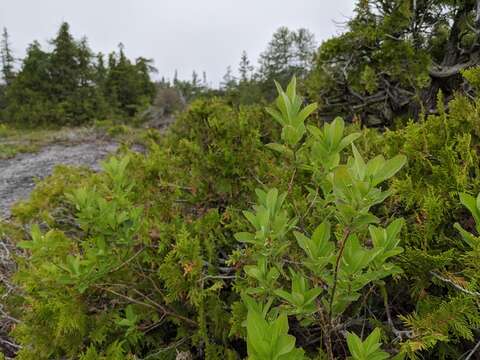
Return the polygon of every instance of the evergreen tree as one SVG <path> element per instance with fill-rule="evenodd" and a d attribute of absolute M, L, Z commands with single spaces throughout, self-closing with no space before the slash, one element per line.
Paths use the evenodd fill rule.
<path fill-rule="evenodd" d="M 220 85 L 223 90 L 229 92 L 227 91 L 232 91 L 236 86 L 237 84 L 236 79 L 233 74 L 232 67 L 228 66 L 225 74 L 222 79 L 222 81 Z"/>
<path fill-rule="evenodd" d="M 150 104 L 154 97 L 156 89 L 150 78 L 150 74 L 154 68 L 152 66 L 152 61 L 144 58 L 139 58 L 133 63 L 126 57 L 123 44 L 119 44 L 119 49 L 118 54 L 112 53 L 109 56 L 109 67 L 106 82 L 105 96 L 109 99 L 111 106 L 120 110 L 120 112 L 128 116 L 133 116 L 140 110 Z"/>
<path fill-rule="evenodd" d="M 102 92 L 104 92 L 105 88 L 105 83 L 108 71 L 108 70 L 105 63 L 105 57 L 103 53 L 98 53 L 96 57 L 95 68 L 96 79 L 95 81 L 97 85 L 98 85 Z"/>
<path fill-rule="evenodd" d="M 206 71 L 203 71 L 202 76 L 202 87 L 203 85 L 204 89 L 207 89 L 208 87 L 207 76 Z"/>
<path fill-rule="evenodd" d="M 34 42 L 28 49 L 19 72 L 12 80 L 5 93 L 5 118 L 19 125 L 77 125 L 99 118 L 103 118 L 113 113 L 129 116 L 135 115 L 138 111 L 152 102 L 155 94 L 155 87 L 149 76 L 154 69 L 151 60 L 139 57 L 133 64 L 125 55 L 123 45 L 120 46 L 118 55 L 113 52 L 108 59 L 108 66 L 105 65 L 104 56 L 100 54 L 94 56 L 85 37 L 78 42 L 72 37 L 68 23 L 62 23 L 56 37 L 50 42 L 53 48 L 50 53 L 42 50 L 38 42 Z M 5 35 L 2 54 L 10 54 L 7 35 Z M 4 55 L 2 61 L 11 57 Z M 4 66 L 3 70 L 10 68 Z"/>
<path fill-rule="evenodd" d="M 4 26 L 3 30 L 2 37 L 0 44 L 0 51 L 2 70 L 2 75 L 4 82 L 8 85 L 10 85 L 15 75 L 14 70 L 14 59 L 10 45 L 9 39 L 9 35 L 7 30 Z"/>
<path fill-rule="evenodd" d="M 66 100 L 76 89 L 79 84 L 80 78 L 79 63 L 78 58 L 79 52 L 79 48 L 70 32 L 70 28 L 68 23 L 64 22 L 61 25 L 56 37 L 51 42 L 53 49 L 50 61 L 50 70 L 52 83 L 52 89 L 56 98 L 61 101 Z"/>
<path fill-rule="evenodd" d="M 260 55 L 260 66 L 259 73 L 262 79 L 266 81 L 269 81 L 275 78 L 285 80 L 289 75 L 289 69 L 294 55 L 293 50 L 294 37 L 291 31 L 286 27 L 280 27 L 273 35 L 272 39 L 269 43 L 266 50 Z"/>
<path fill-rule="evenodd" d="M 240 82 L 245 82 L 249 80 L 254 69 L 252 65 L 251 65 L 246 51 L 243 51 L 241 57 L 238 70 L 240 75 Z"/>
<path fill-rule="evenodd" d="M 293 54 L 293 65 L 296 70 L 298 76 L 303 77 L 307 74 L 312 67 L 315 53 L 316 49 L 315 37 L 310 31 L 302 27 L 292 34 L 293 38 L 294 53 Z"/>
<path fill-rule="evenodd" d="M 20 125 L 45 125 L 52 121 L 56 122 L 54 107 L 54 98 L 51 87 L 50 64 L 50 55 L 42 50 L 39 42 L 34 42 L 28 47 L 26 55 L 22 63 L 21 69 L 6 91 L 6 119 Z"/>
<path fill-rule="evenodd" d="M 200 86 L 200 82 L 198 74 L 195 70 L 192 73 L 192 85 L 194 88 L 198 88 Z"/>
<path fill-rule="evenodd" d="M 179 80 L 178 79 L 178 71 L 179 70 L 175 69 L 173 79 L 173 85 L 176 86 Z"/>
<path fill-rule="evenodd" d="M 454 1 L 446 0 L 358 0 L 353 18 L 348 22 L 344 33 L 325 42 L 321 46 L 316 57 L 315 66 L 308 85 L 311 97 L 317 99 L 321 106 L 320 111 L 327 116 L 345 115 L 371 125 L 389 125 L 398 117 L 417 117 L 436 111 L 437 95 L 440 89 L 445 96 L 445 101 L 450 100 L 456 91 L 470 88 L 461 75 L 461 71 L 480 64 L 480 3 L 475 0 Z"/>
<path fill-rule="evenodd" d="M 286 27 L 280 27 L 274 34 L 265 51 L 261 54 L 259 59 L 260 67 L 257 75 L 261 83 L 262 92 L 267 99 L 271 100 L 275 97 L 276 91 L 275 87 L 273 86 L 274 80 L 282 84 L 286 84 L 294 75 L 301 79 L 305 78 L 309 71 L 315 51 L 315 43 L 313 34 L 304 28 L 297 31 L 291 31 Z"/>

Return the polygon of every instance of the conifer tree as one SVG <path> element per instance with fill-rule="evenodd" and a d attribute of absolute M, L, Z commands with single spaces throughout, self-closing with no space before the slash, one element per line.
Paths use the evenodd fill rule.
<path fill-rule="evenodd" d="M 230 91 L 234 89 L 236 85 L 236 80 L 233 74 L 232 67 L 228 66 L 224 75 L 222 79 L 221 86 L 222 89 L 226 91 Z"/>
<path fill-rule="evenodd" d="M 285 78 L 285 73 L 289 71 L 289 66 L 293 57 L 293 35 L 287 27 L 280 27 L 273 35 L 272 39 L 269 43 L 266 50 L 260 55 L 260 66 L 259 73 L 262 79 L 268 81 L 274 78 Z"/>
<path fill-rule="evenodd" d="M 134 64 L 126 57 L 123 44 L 119 44 L 118 54 L 112 52 L 109 56 L 109 67 L 106 82 L 106 94 L 112 107 L 118 109 L 124 114 L 128 116 L 133 116 L 142 108 L 146 107 L 152 101 L 155 94 L 155 87 L 150 78 L 150 74 L 154 69 L 152 65 L 152 61 L 144 58 L 138 58 Z"/>
<path fill-rule="evenodd" d="M 240 77 L 240 82 L 245 82 L 249 80 L 251 76 L 251 74 L 254 68 L 251 64 L 246 51 L 244 50 L 242 53 L 238 71 L 239 71 Z"/>
<path fill-rule="evenodd" d="M 3 28 L 2 38 L 0 44 L 0 53 L 2 65 L 2 75 L 4 82 L 8 85 L 10 85 L 15 75 L 14 70 L 14 59 L 10 45 L 9 36 L 7 28 Z"/>
<path fill-rule="evenodd" d="M 310 31 L 304 28 L 301 28 L 292 34 L 293 38 L 294 52 L 293 61 L 293 65 L 295 68 L 298 76 L 304 77 L 312 67 L 313 63 L 314 56 L 316 49 L 315 37 Z"/>
<path fill-rule="evenodd" d="M 202 76 L 202 85 L 206 90 L 208 87 L 207 76 L 206 71 L 203 71 Z"/>
<path fill-rule="evenodd" d="M 57 99 L 61 100 L 65 100 L 74 92 L 78 85 L 80 80 L 78 56 L 79 54 L 79 49 L 73 37 L 70 33 L 70 27 L 68 23 L 64 22 L 61 25 L 56 37 L 51 42 L 53 49 L 50 62 L 50 70 L 52 83 L 52 89 Z"/>
<path fill-rule="evenodd" d="M 200 82 L 199 79 L 198 73 L 194 70 L 192 73 L 192 86 L 195 88 L 199 87 Z"/>
<path fill-rule="evenodd" d="M 48 53 L 42 50 L 40 44 L 35 41 L 28 47 L 26 55 L 22 62 L 21 69 L 8 88 L 6 95 L 6 118 L 14 122 L 19 125 L 44 125 L 48 123 L 52 117 L 53 107 L 53 100 L 51 84 L 49 60 L 50 58 Z"/>
<path fill-rule="evenodd" d="M 445 102 L 449 101 L 458 90 L 470 89 L 461 76 L 461 71 L 480 64 L 480 3 L 476 0 L 453 1 L 447 0 L 358 0 L 354 15 L 346 25 L 346 32 L 324 42 L 319 49 L 308 87 L 312 98 L 319 100 L 321 113 L 329 116 L 342 114 L 360 120 L 369 125 L 390 125 L 397 117 L 410 117 L 419 118 L 421 114 L 436 112 L 437 96 L 440 89 L 445 96 Z"/>

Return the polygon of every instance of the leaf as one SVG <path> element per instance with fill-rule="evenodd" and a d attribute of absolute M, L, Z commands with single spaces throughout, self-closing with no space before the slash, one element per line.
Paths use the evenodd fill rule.
<path fill-rule="evenodd" d="M 351 354 L 352 355 L 354 359 L 362 359 L 362 350 L 363 348 L 361 340 L 356 334 L 349 332 L 347 332 L 347 337 L 346 335 L 347 341 L 347 345 Z"/>
<path fill-rule="evenodd" d="M 348 135 L 341 140 L 339 145 L 337 149 L 338 152 L 342 151 L 345 148 L 351 144 L 357 139 L 361 136 L 361 133 L 353 133 Z"/>
<path fill-rule="evenodd" d="M 255 240 L 255 236 L 251 233 L 245 232 L 240 232 L 235 234 L 234 235 L 235 239 L 240 242 L 250 243 L 254 244 L 258 242 Z"/>
<path fill-rule="evenodd" d="M 343 136 L 343 134 L 345 126 L 344 121 L 342 118 L 338 117 L 334 119 L 334 120 L 330 125 L 327 130 L 328 139 L 332 147 L 338 147 Z"/>
<path fill-rule="evenodd" d="M 389 160 L 387 160 L 385 164 L 381 167 L 374 176 L 373 185 L 375 186 L 384 181 L 392 177 L 405 165 L 407 158 L 403 155 L 398 155 L 393 158 Z"/>
<path fill-rule="evenodd" d="M 473 249 L 480 247 L 480 238 L 476 237 L 469 232 L 462 228 L 460 224 L 455 222 L 454 227 L 454 228 L 458 230 L 460 233 L 464 241 Z"/>
<path fill-rule="evenodd" d="M 264 109 L 266 110 L 268 114 L 269 114 L 282 126 L 286 125 L 285 124 L 285 121 L 281 113 L 274 109 L 266 107 L 268 108 Z"/>
<path fill-rule="evenodd" d="M 312 103 L 303 108 L 297 116 L 298 121 L 302 122 L 303 123 L 317 108 L 318 107 L 316 103 Z"/>
<path fill-rule="evenodd" d="M 296 78 L 297 77 L 293 76 L 290 82 L 287 87 L 286 93 L 289 98 L 292 99 L 296 96 Z"/>
<path fill-rule="evenodd" d="M 472 196 L 466 193 L 460 193 L 460 201 L 470 212 L 474 218 L 477 225 L 477 226 L 480 225 L 480 211 L 478 207 L 477 208 L 478 198 L 476 199 Z"/>
<path fill-rule="evenodd" d="M 289 155 L 287 156 L 291 157 L 293 156 L 293 152 L 287 146 L 276 143 L 270 143 L 265 146 L 268 147 L 270 149 L 279 153 Z"/>
<path fill-rule="evenodd" d="M 365 177 L 366 169 L 366 165 L 362 157 L 358 151 L 354 144 L 352 144 L 352 149 L 354 156 L 354 168 L 358 177 L 358 179 L 363 181 Z"/>

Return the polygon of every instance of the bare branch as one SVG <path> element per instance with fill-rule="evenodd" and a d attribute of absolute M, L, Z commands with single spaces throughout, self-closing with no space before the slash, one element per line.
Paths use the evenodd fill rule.
<path fill-rule="evenodd" d="M 457 289 L 467 294 L 480 297 L 480 292 L 477 292 L 471 291 L 462 287 L 454 282 L 450 279 L 443 277 L 440 275 L 432 271 L 430 271 L 430 274 L 442 281 L 450 284 L 456 288 Z"/>

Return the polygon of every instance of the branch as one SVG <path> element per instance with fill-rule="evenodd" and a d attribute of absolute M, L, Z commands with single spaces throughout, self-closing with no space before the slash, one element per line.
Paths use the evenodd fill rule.
<path fill-rule="evenodd" d="M 343 255 L 345 249 L 346 243 L 350 234 L 350 229 L 346 228 L 344 232 L 343 238 L 341 243 L 339 253 L 336 260 L 335 266 L 332 292 L 329 304 L 329 316 L 331 322 L 332 320 L 333 304 L 336 290 L 337 286 L 339 269 L 340 267 L 340 262 Z"/>
<path fill-rule="evenodd" d="M 459 64 L 458 64 L 448 67 L 443 67 L 436 65 L 429 69 L 429 74 L 432 78 L 436 78 L 443 79 L 451 77 L 458 74 L 459 73 L 463 70 L 478 64 L 478 60 L 477 59 L 473 59 L 465 63 Z"/>
<path fill-rule="evenodd" d="M 477 292 L 471 291 L 462 287 L 451 280 L 447 278 L 443 277 L 436 273 L 432 271 L 430 271 L 430 274 L 442 281 L 448 283 L 452 285 L 457 289 L 467 294 L 474 296 L 480 297 L 480 292 Z"/>
<path fill-rule="evenodd" d="M 475 353 L 480 347 L 480 339 L 475 346 L 470 352 L 465 359 L 466 360 L 470 360 Z"/>

